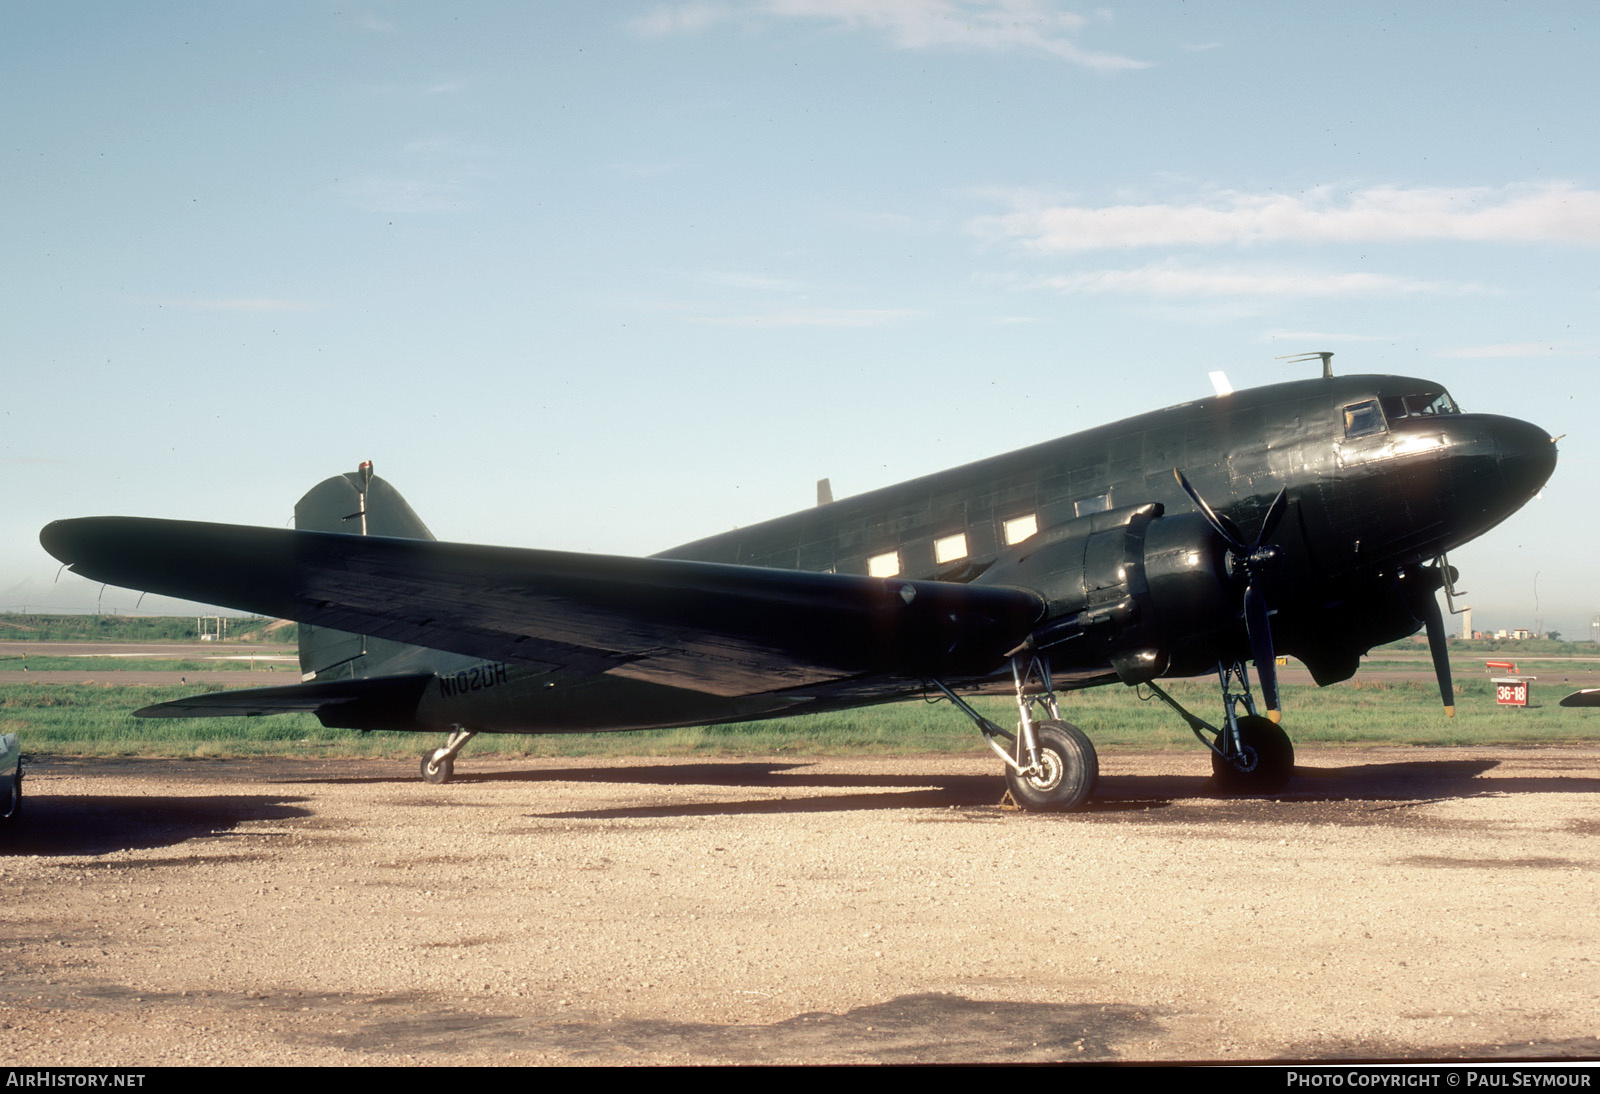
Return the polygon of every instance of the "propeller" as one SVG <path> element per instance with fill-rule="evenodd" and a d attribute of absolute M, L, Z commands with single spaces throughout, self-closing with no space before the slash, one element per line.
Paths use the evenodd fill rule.
<path fill-rule="evenodd" d="M 1174 468 L 1174 474 L 1179 484 L 1227 545 L 1230 553 L 1230 571 L 1243 573 L 1247 580 L 1243 596 L 1243 610 L 1252 659 L 1255 663 L 1268 718 L 1275 724 L 1282 719 L 1276 677 L 1276 667 L 1267 602 L 1259 584 L 1260 575 L 1275 564 L 1281 556 L 1281 549 L 1266 542 L 1273 534 L 1287 507 L 1287 489 L 1281 489 L 1268 508 L 1260 530 L 1253 543 L 1247 545 L 1240 529 L 1231 519 L 1216 512 L 1195 489 L 1179 469 Z"/>

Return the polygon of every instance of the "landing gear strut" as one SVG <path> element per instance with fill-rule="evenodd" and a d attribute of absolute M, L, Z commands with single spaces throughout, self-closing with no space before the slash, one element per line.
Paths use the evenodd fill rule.
<path fill-rule="evenodd" d="M 1294 764 L 1293 746 L 1287 735 L 1275 721 L 1257 714 L 1249 686 L 1247 671 L 1243 662 L 1218 663 L 1224 709 L 1224 727 L 1214 727 L 1190 713 L 1153 682 L 1145 684 L 1154 694 L 1184 718 L 1196 736 L 1212 753 L 1213 778 L 1220 787 L 1231 792 L 1254 794 L 1272 794 L 1282 789 L 1292 775 Z"/>
<path fill-rule="evenodd" d="M 1080 807 L 1091 797 L 1098 775 L 1098 760 L 1091 742 L 1077 727 L 1061 720 L 1047 662 L 1035 655 L 1017 655 L 1011 661 L 1019 715 L 1018 732 L 1013 735 L 987 719 L 938 680 L 931 682 L 979 727 L 989 745 L 1005 763 L 1005 777 L 1011 798 L 1022 808 L 1033 811 L 1065 811 Z M 1007 746 L 999 743 L 1000 737 L 1011 743 Z"/>
<path fill-rule="evenodd" d="M 431 784 L 444 784 L 453 777 L 453 760 L 476 732 L 457 726 L 452 732 L 445 746 L 424 754 L 421 763 L 421 776 L 424 781 Z"/>

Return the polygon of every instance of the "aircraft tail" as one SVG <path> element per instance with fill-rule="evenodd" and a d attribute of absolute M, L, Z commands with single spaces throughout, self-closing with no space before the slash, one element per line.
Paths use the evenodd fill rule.
<path fill-rule="evenodd" d="M 356 471 L 330 477 L 309 490 L 295 506 L 295 527 L 300 530 L 432 540 L 436 538 L 393 486 L 373 474 L 371 461 L 364 461 Z M 400 665 L 396 661 L 412 662 L 421 647 L 301 623 L 299 627 L 299 660 L 303 680 L 355 679 L 414 670 L 414 664 Z"/>

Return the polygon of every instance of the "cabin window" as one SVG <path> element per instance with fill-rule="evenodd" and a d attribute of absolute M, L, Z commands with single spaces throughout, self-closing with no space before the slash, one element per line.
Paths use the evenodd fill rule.
<path fill-rule="evenodd" d="M 1110 494 L 1106 493 L 1094 497 L 1082 499 L 1075 503 L 1074 516 L 1081 517 L 1106 511 L 1110 508 Z"/>
<path fill-rule="evenodd" d="M 1004 543 L 1009 546 L 1019 543 L 1037 533 L 1037 519 L 1036 514 L 1029 514 L 1005 521 L 1002 526 Z"/>
<path fill-rule="evenodd" d="M 868 572 L 870 576 L 882 578 L 896 576 L 900 571 L 899 551 L 892 551 L 873 556 L 868 561 Z"/>
<path fill-rule="evenodd" d="M 959 533 L 936 540 L 934 544 L 935 562 L 940 565 L 961 560 L 967 557 L 968 553 L 966 534 Z"/>
<path fill-rule="evenodd" d="M 1355 438 L 1382 432 L 1386 427 L 1385 420 L 1377 400 L 1370 399 L 1345 406 L 1343 410 L 1344 429 L 1346 438 Z"/>

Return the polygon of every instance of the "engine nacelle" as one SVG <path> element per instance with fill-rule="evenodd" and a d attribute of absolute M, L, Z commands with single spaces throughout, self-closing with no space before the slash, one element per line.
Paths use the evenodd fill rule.
<path fill-rule="evenodd" d="M 1047 600 L 1047 618 L 1033 633 L 1032 644 L 1043 653 L 1064 642 L 1072 642 L 1072 661 L 1081 664 L 1084 655 L 1099 646 L 1124 682 L 1137 683 L 1168 674 L 1191 675 L 1207 671 L 1222 657 L 1239 655 L 1244 634 L 1239 618 L 1238 598 L 1228 574 L 1226 545 L 1200 514 L 1163 515 L 1163 507 L 1155 503 L 1092 514 L 1044 531 L 981 576 L 981 583 L 1027 587 Z"/>

